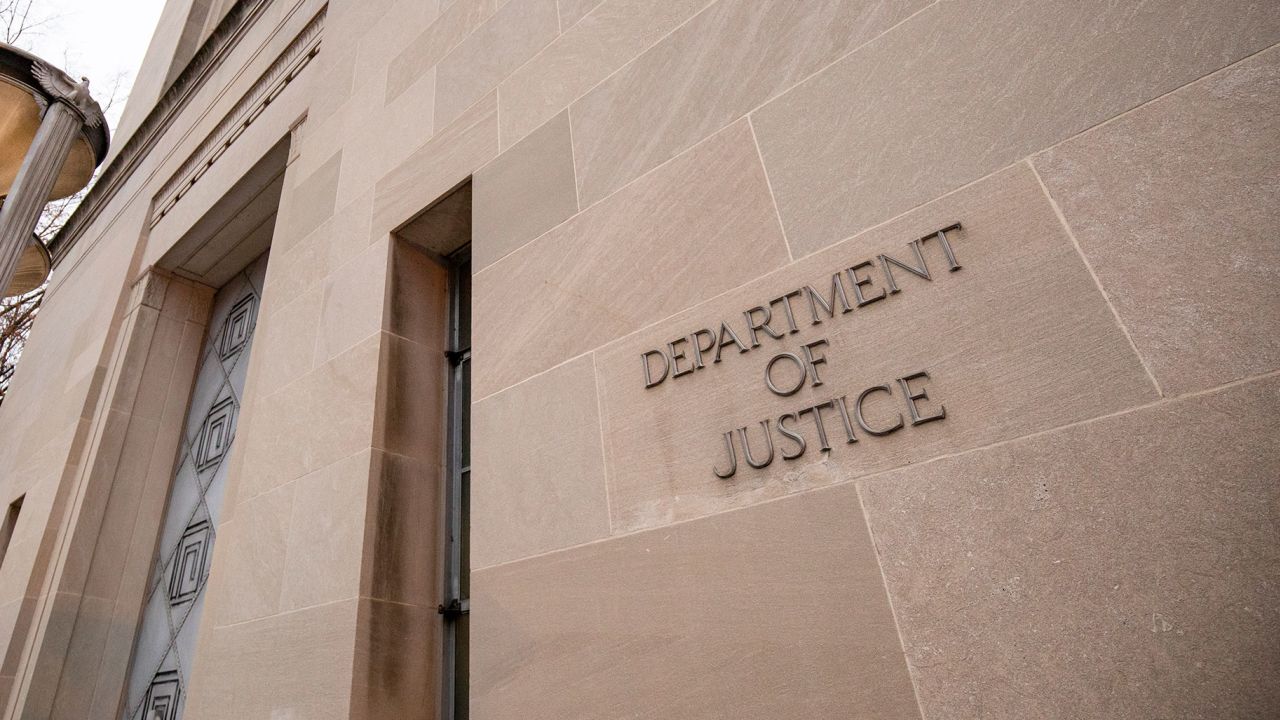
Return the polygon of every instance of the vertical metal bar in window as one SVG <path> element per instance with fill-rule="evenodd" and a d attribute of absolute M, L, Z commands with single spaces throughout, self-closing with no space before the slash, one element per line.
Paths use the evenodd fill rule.
<path fill-rule="evenodd" d="M 451 256 L 449 345 L 448 356 L 450 371 L 447 413 L 448 425 L 445 556 L 444 601 L 438 608 L 443 618 L 442 717 L 448 720 L 465 720 L 468 716 L 469 571 L 470 375 L 470 322 L 471 268 L 468 247 Z"/>

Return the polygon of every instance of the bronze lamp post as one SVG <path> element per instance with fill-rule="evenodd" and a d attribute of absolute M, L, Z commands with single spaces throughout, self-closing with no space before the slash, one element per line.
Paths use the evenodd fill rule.
<path fill-rule="evenodd" d="M 43 283 L 50 270 L 49 252 L 32 232 L 47 202 L 72 195 L 88 184 L 97 165 L 105 158 L 109 144 L 108 128 L 98 103 L 89 94 L 87 78 L 76 83 L 64 72 L 29 53 L 0 42 L 0 238 L 0 296 L 7 297 L 28 292 Z"/>

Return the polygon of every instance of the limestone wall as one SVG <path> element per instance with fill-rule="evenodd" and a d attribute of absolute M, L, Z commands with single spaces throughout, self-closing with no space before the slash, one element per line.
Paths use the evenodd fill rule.
<path fill-rule="evenodd" d="M 68 672 L 66 644 L 46 642 L 62 559 L 98 542 L 67 498 L 129 478 L 94 451 L 130 344 L 119 340 L 131 290 L 252 163 L 282 138 L 292 138 L 248 381 L 184 718 L 436 718 L 443 422 L 444 272 L 412 246 L 405 224 L 469 179 L 474 290 L 471 714 L 478 718 L 882 718 L 1271 717 L 1280 706 L 1276 473 L 1280 473 L 1280 248 L 1274 240 L 1280 119 L 1280 14 L 1266 3 L 946 0 L 331 0 L 318 54 L 169 213 L 156 222 L 152 198 L 205 137 L 322 8 L 277 0 L 251 29 L 62 266 L 0 419 L 1 502 L 29 493 L 0 576 L 0 639 L 9 630 L 10 717 L 29 716 L 46 672 Z"/>

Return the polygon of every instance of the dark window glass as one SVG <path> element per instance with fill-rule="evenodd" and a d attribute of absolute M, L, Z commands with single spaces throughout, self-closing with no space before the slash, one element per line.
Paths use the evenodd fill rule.
<path fill-rule="evenodd" d="M 444 719 L 465 720 L 468 716 L 469 662 L 469 542 L 470 412 L 470 328 L 471 268 L 468 247 L 451 256 L 450 301 L 450 347 L 448 353 L 450 365 L 450 383 L 448 407 L 448 465 L 446 516 L 447 536 L 444 600 L 440 608 L 444 621 Z"/>

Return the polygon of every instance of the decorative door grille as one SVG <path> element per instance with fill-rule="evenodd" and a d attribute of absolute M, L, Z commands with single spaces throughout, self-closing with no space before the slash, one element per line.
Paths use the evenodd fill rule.
<path fill-rule="evenodd" d="M 123 720 L 179 720 L 189 683 L 212 554 L 225 489 L 228 457 L 234 438 L 260 300 L 267 259 L 265 253 L 217 292 L 182 436 L 179 459 L 170 490 L 136 641 L 128 683 Z"/>

